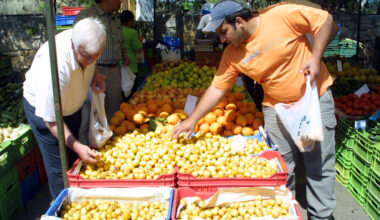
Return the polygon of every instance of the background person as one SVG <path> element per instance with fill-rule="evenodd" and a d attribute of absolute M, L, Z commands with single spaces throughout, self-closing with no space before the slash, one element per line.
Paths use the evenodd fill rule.
<path fill-rule="evenodd" d="M 70 167 L 77 157 L 87 163 L 95 163 L 97 155 L 96 151 L 92 150 L 88 146 L 77 141 L 79 129 L 81 121 L 81 108 L 86 98 L 90 85 L 94 91 L 98 93 L 104 91 L 105 87 L 104 78 L 96 69 L 95 61 L 99 58 L 105 43 L 106 35 L 104 27 L 99 20 L 93 18 L 89 18 L 81 21 L 74 25 L 73 29 L 64 31 L 55 36 L 56 41 L 57 65 L 59 78 L 62 109 L 64 124 L 65 143 L 68 148 L 67 153 L 69 165 Z M 52 84 L 49 49 L 48 43 L 46 41 L 37 52 L 30 68 L 25 75 L 26 79 L 23 86 L 24 92 L 24 108 L 27 119 L 32 128 L 33 133 L 36 138 L 41 151 L 48 179 L 49 187 L 53 199 L 55 199 L 63 188 L 62 172 L 58 140 L 56 119 Z"/>
<path fill-rule="evenodd" d="M 98 18 L 105 26 L 107 36 L 106 43 L 100 58 L 97 62 L 97 65 L 100 73 L 106 76 L 105 107 L 108 121 L 110 120 L 115 112 L 119 110 L 120 105 L 123 100 L 121 83 L 120 61 L 122 61 L 125 66 L 128 66 L 130 61 L 127 54 L 126 54 L 124 46 L 120 20 L 117 12 L 120 8 L 121 2 L 120 0 L 95 0 L 96 4 L 79 12 L 75 19 L 74 24 L 84 18 L 91 17 Z"/>
<path fill-rule="evenodd" d="M 142 42 L 139 38 L 138 32 L 133 28 L 134 20 L 134 15 L 131 11 L 127 10 L 124 10 L 120 16 L 120 20 L 122 24 L 122 31 L 124 39 L 124 46 L 126 49 L 127 54 L 130 60 L 130 64 L 129 66 L 136 76 L 133 87 L 129 96 L 130 97 L 126 97 L 127 101 L 135 93 L 140 85 L 145 79 L 146 76 L 139 75 L 138 70 L 138 64 L 137 53 L 139 53 L 143 51 L 143 47 Z"/>
<path fill-rule="evenodd" d="M 211 21 L 205 29 L 207 31 L 217 30 L 221 41 L 230 43 L 224 51 L 218 70 L 212 83 L 189 118 L 176 127 L 173 132 L 173 136 L 177 138 L 180 133 L 185 132 L 187 138 L 191 135 L 198 120 L 219 102 L 231 85 L 235 83 L 236 78 L 240 72 L 244 73 L 261 84 L 264 91 L 263 108 L 265 128 L 273 142 L 278 146 L 278 150 L 284 159 L 288 168 L 288 186 L 294 193 L 295 187 L 294 168 L 298 150 L 290 135 L 280 120 L 273 106 L 278 103 L 295 103 L 304 95 L 306 78 L 304 74 L 309 74 L 312 82 L 316 81 L 319 94 L 324 141 L 316 142 L 314 151 L 303 153 L 307 179 L 306 192 L 308 206 L 307 208 L 310 219 L 333 219 L 332 214 L 336 205 L 336 199 L 334 195 L 335 177 L 335 150 L 334 127 L 336 126 L 334 102 L 329 88 L 333 81 L 325 65 L 321 60 L 324 51 L 329 42 L 334 38 L 339 29 L 328 12 L 305 6 L 286 3 L 281 3 L 260 11 L 253 13 L 235 1 L 225 0 L 218 3 L 211 11 Z M 311 47 L 306 36 L 310 32 L 314 38 L 314 43 Z"/>

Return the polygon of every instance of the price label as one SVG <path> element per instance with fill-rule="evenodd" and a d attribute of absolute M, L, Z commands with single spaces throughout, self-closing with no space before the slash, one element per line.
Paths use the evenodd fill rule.
<path fill-rule="evenodd" d="M 243 86 L 243 81 L 241 77 L 239 75 L 236 79 L 236 83 L 234 83 L 238 86 Z"/>
<path fill-rule="evenodd" d="M 355 94 L 359 97 L 361 97 L 361 95 L 366 93 L 370 92 L 369 88 L 368 88 L 367 84 L 364 84 L 360 89 L 355 92 Z"/>
<path fill-rule="evenodd" d="M 188 116 L 190 116 L 194 110 L 197 102 L 198 97 L 190 95 L 188 95 L 185 106 L 184 111 L 186 112 Z"/>
<path fill-rule="evenodd" d="M 238 136 L 233 136 L 232 139 L 231 148 L 237 150 L 235 151 L 239 151 L 243 150 L 246 143 L 247 138 L 246 138 L 241 135 L 236 135 Z"/>
<path fill-rule="evenodd" d="M 365 130 L 366 130 L 366 120 L 357 120 L 359 121 L 355 121 L 354 124 L 354 128 L 358 130 L 358 129 Z"/>
<path fill-rule="evenodd" d="M 339 71 L 343 71 L 342 64 L 343 63 L 339 60 L 337 60 L 337 70 Z"/>

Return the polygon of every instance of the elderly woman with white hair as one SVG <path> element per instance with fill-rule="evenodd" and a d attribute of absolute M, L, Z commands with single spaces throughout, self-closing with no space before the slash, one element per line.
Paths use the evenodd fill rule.
<path fill-rule="evenodd" d="M 64 123 L 65 143 L 68 148 L 67 153 L 70 167 L 77 157 L 87 163 L 96 163 L 97 153 L 88 146 L 81 143 L 77 140 L 81 121 L 81 108 L 86 98 L 90 86 L 95 93 L 103 92 L 105 88 L 104 76 L 96 69 L 96 61 L 100 56 L 104 46 L 106 38 L 106 34 L 104 26 L 100 21 L 94 18 L 86 18 L 75 24 L 72 30 L 67 30 L 60 33 L 55 36 L 56 44 L 57 62 L 62 108 Z M 37 52 L 30 68 L 25 75 L 26 79 L 23 86 L 24 92 L 24 108 L 27 119 L 31 126 L 42 154 L 48 178 L 49 186 L 52 197 L 55 199 L 64 187 L 63 183 L 59 149 L 52 83 L 49 48 L 46 41 Z"/>

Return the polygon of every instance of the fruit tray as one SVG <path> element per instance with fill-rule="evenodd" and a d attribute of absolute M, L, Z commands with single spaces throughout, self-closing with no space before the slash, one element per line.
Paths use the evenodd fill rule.
<path fill-rule="evenodd" d="M 168 213 L 166 219 L 169 220 L 170 218 L 174 193 L 174 189 L 168 187 L 156 188 L 147 187 L 137 188 L 126 188 L 122 189 L 108 188 L 84 189 L 77 188 L 69 188 L 63 189 L 56 199 L 54 201 L 47 211 L 41 218 L 41 220 L 46 220 L 51 219 L 51 216 L 59 216 L 61 211 L 63 203 L 74 202 L 78 202 L 83 199 L 104 200 L 111 200 L 121 202 L 140 202 L 144 201 L 155 202 L 155 201 L 168 203 Z"/>
<path fill-rule="evenodd" d="M 94 180 L 86 179 L 82 177 L 78 174 L 83 164 L 83 162 L 78 159 L 73 165 L 71 169 L 69 169 L 67 173 L 69 185 L 70 187 L 91 188 L 105 187 L 110 188 L 119 188 L 142 187 L 176 187 L 176 170 L 174 170 L 173 174 L 163 174 L 156 179 L 152 180 L 142 179 L 102 179 Z"/>
<path fill-rule="evenodd" d="M 77 15 L 80 11 L 84 9 L 84 7 L 76 7 L 62 6 L 62 14 L 66 16 Z"/>
<path fill-rule="evenodd" d="M 197 178 L 192 175 L 188 173 L 177 173 L 177 183 L 178 187 L 189 187 L 199 192 L 201 191 L 208 192 L 215 192 L 218 188 L 235 187 L 242 187 L 265 186 L 277 186 L 286 185 L 287 180 L 288 170 L 286 165 L 283 159 L 280 154 L 276 151 L 267 151 L 262 154 L 254 157 L 262 157 L 269 160 L 272 159 L 276 159 L 279 170 L 280 171 L 267 178 L 211 178 Z"/>
<path fill-rule="evenodd" d="M 197 192 L 192 189 L 188 188 L 180 188 L 175 190 L 174 195 L 172 207 L 171 219 L 176 220 L 178 215 L 178 210 L 180 207 L 180 203 L 181 199 L 188 197 L 198 197 L 202 200 L 206 200 L 213 196 L 217 192 Z M 249 188 L 242 188 L 238 189 L 236 188 L 226 189 L 222 190 L 230 194 L 237 193 L 241 194 L 247 192 L 252 195 L 256 192 L 271 192 L 266 194 L 271 196 L 267 198 L 273 198 L 275 194 L 276 196 L 280 194 L 284 195 L 286 193 L 290 193 L 289 189 L 282 187 L 275 187 L 271 188 L 263 187 L 251 187 Z M 292 197 L 291 204 L 289 208 L 290 212 L 293 216 L 285 219 L 295 219 L 302 220 L 302 215 L 299 207 L 293 196 Z M 216 197 L 210 202 L 215 202 L 223 200 L 225 204 L 228 199 L 224 198 L 220 198 Z M 273 219 L 268 216 L 264 219 Z M 240 198 L 236 198 L 236 202 L 237 200 Z M 202 219 L 201 217 L 196 219 Z"/>

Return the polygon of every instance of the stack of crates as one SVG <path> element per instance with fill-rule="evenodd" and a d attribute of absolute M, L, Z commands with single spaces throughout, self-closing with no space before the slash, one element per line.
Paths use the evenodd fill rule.
<path fill-rule="evenodd" d="M 367 189 L 364 207 L 365 210 L 372 220 L 379 220 L 380 218 L 380 142 L 374 142 L 373 149 L 372 153 L 370 153 L 372 156 L 372 162 L 370 167 L 369 174 Z"/>
<path fill-rule="evenodd" d="M 357 46 L 355 42 L 354 41 L 352 42 L 348 42 L 350 43 L 344 42 L 340 42 L 339 49 L 339 54 L 342 56 L 349 58 L 355 55 L 356 53 L 356 46 Z"/>
<path fill-rule="evenodd" d="M 353 127 L 351 127 L 347 119 L 343 117 L 338 118 L 338 123 L 336 137 L 336 161 L 335 165 L 336 171 L 336 178 L 343 186 L 348 187 L 350 175 L 351 165 L 352 167 L 352 161 L 354 153 L 353 149 L 355 148 L 355 140 L 354 142 L 356 132 Z"/>
<path fill-rule="evenodd" d="M 75 19 L 75 16 L 84 8 L 82 7 L 73 7 L 63 6 L 62 9 L 62 15 L 57 15 L 55 16 L 56 26 L 57 33 L 69 29 L 71 29 Z"/>
<path fill-rule="evenodd" d="M 336 35 L 336 37 L 334 39 L 326 48 L 323 56 L 325 57 L 334 56 L 335 54 L 339 54 L 339 35 Z"/>

